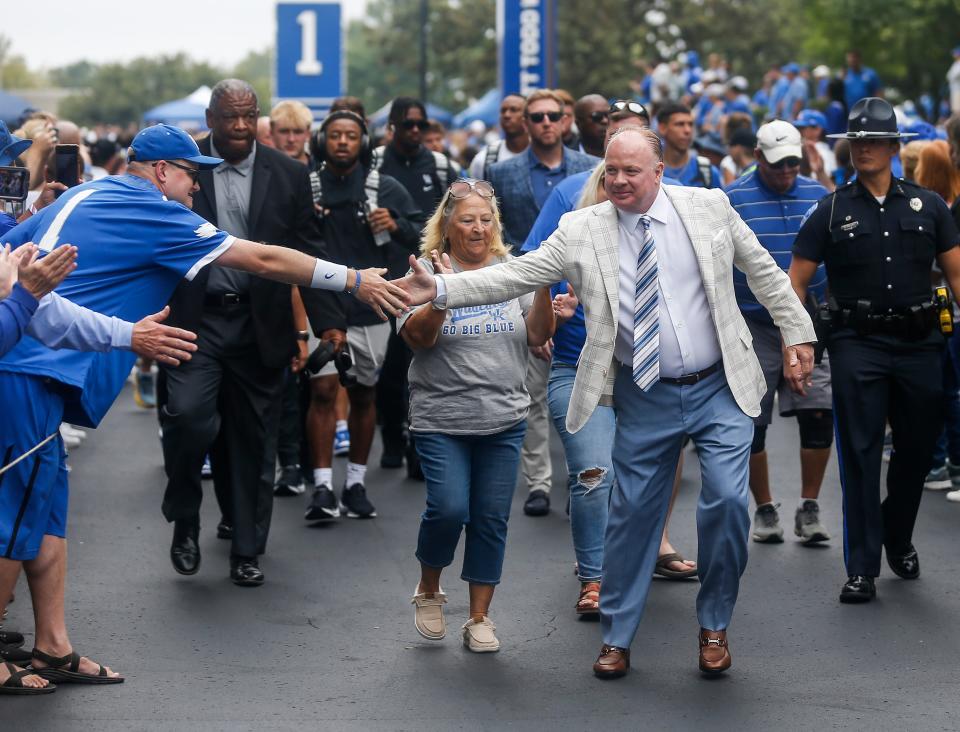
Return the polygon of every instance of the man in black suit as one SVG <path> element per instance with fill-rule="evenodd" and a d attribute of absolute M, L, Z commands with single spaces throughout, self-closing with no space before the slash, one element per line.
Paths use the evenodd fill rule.
<path fill-rule="evenodd" d="M 168 482 L 162 506 L 165 518 L 175 523 L 171 559 L 179 574 L 194 574 L 199 568 L 199 509 L 202 498 L 200 472 L 204 456 L 214 443 L 214 469 L 221 485 L 220 498 L 233 527 L 230 568 L 231 579 L 240 586 L 257 586 L 264 581 L 257 557 L 264 552 L 272 509 L 272 482 L 261 480 L 263 462 L 273 435 L 285 370 L 298 350 L 291 304 L 291 287 L 232 269 L 211 265 L 190 282 L 183 282 L 172 297 L 170 321 L 198 332 L 199 357 L 190 362 L 189 370 L 169 370 L 166 376 L 166 402 L 161 412 L 165 466 Z M 200 190 L 194 201 L 194 211 L 225 231 L 245 239 L 293 246 L 317 257 L 324 253 L 314 213 L 307 167 L 280 152 L 255 143 L 256 124 L 259 112 L 255 90 L 246 82 L 228 78 L 214 87 L 206 117 L 211 134 L 198 143 L 201 150 L 225 160 L 215 170 L 200 172 Z M 346 326 L 341 305 L 332 294 L 304 289 L 301 293 L 312 327 L 322 339 L 342 343 Z"/>

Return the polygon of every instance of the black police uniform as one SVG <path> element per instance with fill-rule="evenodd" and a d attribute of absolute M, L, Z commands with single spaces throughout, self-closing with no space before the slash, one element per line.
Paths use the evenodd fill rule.
<path fill-rule="evenodd" d="M 894 179 L 882 203 L 855 180 L 820 201 L 802 226 L 793 245 L 793 255 L 825 265 L 829 290 L 836 303 L 832 335 L 827 339 L 831 362 L 838 459 L 843 493 L 844 553 L 848 575 L 879 576 L 882 545 L 894 557 L 910 552 L 912 533 L 926 477 L 943 420 L 942 372 L 940 362 L 943 341 L 931 303 L 931 268 L 935 257 L 957 245 L 960 235 L 944 201 L 935 193 L 902 179 Z M 888 469 L 886 498 L 881 505 L 879 487 L 885 423 L 888 419 L 892 428 L 894 449 Z"/>

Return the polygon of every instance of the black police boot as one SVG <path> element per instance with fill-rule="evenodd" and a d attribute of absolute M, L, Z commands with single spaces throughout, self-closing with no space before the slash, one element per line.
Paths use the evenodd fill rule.
<path fill-rule="evenodd" d="M 851 575 L 842 587 L 839 599 L 841 603 L 865 603 L 873 600 L 876 596 L 876 591 L 874 578 L 866 576 L 856 575 Z"/>
<path fill-rule="evenodd" d="M 887 547 L 885 552 L 888 565 L 895 574 L 901 578 L 910 580 L 919 578 L 920 572 L 920 567 L 918 555 L 912 544 L 908 544 L 904 551 L 892 551 Z"/>

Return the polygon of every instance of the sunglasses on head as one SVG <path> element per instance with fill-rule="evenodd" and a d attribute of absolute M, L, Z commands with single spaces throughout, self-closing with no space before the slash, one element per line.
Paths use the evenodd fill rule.
<path fill-rule="evenodd" d="M 408 119 L 401 121 L 400 126 L 405 130 L 410 130 L 417 128 L 421 131 L 427 130 L 429 126 L 429 122 L 426 120 L 412 120 Z"/>
<path fill-rule="evenodd" d="M 801 158 L 792 156 L 789 156 L 774 163 L 767 162 L 771 168 L 779 170 L 788 167 L 788 168 L 799 167 L 801 163 Z"/>
<path fill-rule="evenodd" d="M 637 102 L 629 100 L 617 100 L 610 103 L 609 113 L 626 111 L 633 114 L 649 119 L 649 113 L 643 105 Z"/>
<path fill-rule="evenodd" d="M 546 119 L 553 123 L 559 122 L 562 119 L 563 113 L 559 111 L 554 112 L 539 112 L 529 113 L 527 116 L 533 123 L 538 124 L 542 123 Z"/>
<path fill-rule="evenodd" d="M 457 199 L 465 198 L 474 192 L 484 198 L 491 199 L 494 195 L 494 190 L 491 184 L 485 180 L 467 179 L 458 179 L 451 184 L 449 188 L 449 193 L 452 198 Z"/>

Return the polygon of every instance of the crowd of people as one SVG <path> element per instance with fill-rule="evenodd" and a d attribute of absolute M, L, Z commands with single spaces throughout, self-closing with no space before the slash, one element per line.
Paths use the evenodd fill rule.
<path fill-rule="evenodd" d="M 800 462 L 794 532 L 804 546 L 832 541 L 817 502 L 835 441 L 843 493 L 844 603 L 872 601 L 882 558 L 904 580 L 921 573 L 912 531 L 924 485 L 960 501 L 960 380 L 948 290 L 959 293 L 960 117 L 913 121 L 883 98 L 879 78 L 853 52 L 840 74 L 789 64 L 769 71 L 756 94 L 716 56 L 701 70 L 694 54 L 652 67 L 626 99 L 545 89 L 502 98 L 497 135 L 481 129 L 449 134 L 414 97 L 394 99 L 385 131 L 371 129 L 362 99 L 339 97 L 318 125 L 306 105 L 288 99 L 265 114 L 250 83 L 231 78 L 214 85 L 200 139 L 167 124 L 146 128 L 128 140 L 39 112 L 28 113 L 14 133 L 0 125 L 0 164 L 29 171 L 30 195 L 0 218 L 0 486 L 0 611 L 8 603 L 22 568 L 36 612 L 33 651 L 14 629 L 0 629 L 0 693 L 47 694 L 59 683 L 119 683 L 122 675 L 73 651 L 63 610 L 68 488 L 67 455 L 102 418 L 131 376 L 137 405 L 156 410 L 167 482 L 160 510 L 172 529 L 170 564 L 183 576 L 200 572 L 202 480 L 211 478 L 220 515 L 215 536 L 230 542 L 229 577 L 238 587 L 262 586 L 273 500 L 302 498 L 306 523 L 377 517 L 365 478 L 378 427 L 382 444 L 380 466 L 425 482 L 425 504 L 413 553 L 421 574 L 412 598 L 415 631 L 433 641 L 447 635 L 441 577 L 464 534 L 463 580 L 469 587 L 469 615 L 459 634 L 470 651 L 491 652 L 501 647 L 490 609 L 503 567 L 513 495 L 523 485 L 525 515 L 535 518 L 553 511 L 550 431 L 559 434 L 567 464 L 567 507 L 579 586 L 570 606 L 579 616 L 599 618 L 603 644 L 592 670 L 601 679 L 626 675 L 652 577 L 698 581 L 699 670 L 724 673 L 732 663 L 727 635 L 750 542 L 782 543 L 784 532 L 770 484 L 765 439 L 775 409 L 798 422 Z M 671 544 L 668 524 L 690 441 L 701 466 L 696 563 Z M 63 141 L 78 145 L 80 185 L 68 188 L 54 178 L 53 150 Z M 346 456 L 345 481 L 334 484 L 334 457 Z M 886 499 L 880 493 L 882 459 L 889 459 Z"/>

